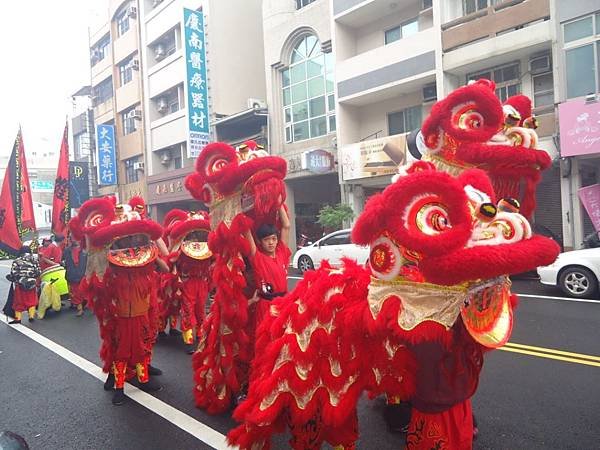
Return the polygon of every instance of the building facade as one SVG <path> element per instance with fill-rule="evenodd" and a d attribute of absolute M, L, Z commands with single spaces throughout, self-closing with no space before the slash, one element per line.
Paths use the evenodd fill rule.
<path fill-rule="evenodd" d="M 555 25 L 556 45 L 553 54 L 555 62 L 554 74 L 557 81 L 557 94 L 560 142 L 562 195 L 562 217 L 565 246 L 580 248 L 583 244 L 585 237 L 596 231 L 600 231 L 600 5 L 597 1 L 589 0 L 570 3 L 554 0 L 556 15 Z"/>
<path fill-rule="evenodd" d="M 204 20 L 203 39 L 193 44 L 206 51 L 206 85 L 208 97 L 200 99 L 208 105 L 211 134 L 211 140 L 222 140 L 235 145 L 250 137 L 264 143 L 266 139 L 265 83 L 263 65 L 262 36 L 260 0 L 233 0 L 225 2 L 217 0 L 192 1 L 174 0 L 141 0 L 140 5 L 144 102 L 145 138 L 147 147 L 146 162 L 148 176 L 147 197 L 152 217 L 161 220 L 166 212 L 175 207 L 198 210 L 204 206 L 193 200 L 184 186 L 185 177 L 193 171 L 195 158 L 188 147 L 188 126 L 193 105 L 188 103 L 186 69 L 192 55 L 186 55 L 184 8 L 201 13 Z"/>
<path fill-rule="evenodd" d="M 342 172 L 340 178 L 346 200 L 359 213 L 368 197 L 388 186 L 397 163 L 409 161 L 405 143 L 408 133 L 420 127 L 435 101 L 458 87 L 478 78 L 490 78 L 496 83 L 498 96 L 503 100 L 512 95 L 522 93 L 533 99 L 535 113 L 539 120 L 540 147 L 547 151 L 556 163 L 544 175 L 538 189 L 538 207 L 534 219 L 539 228 L 563 241 L 562 219 L 556 205 L 561 195 L 561 176 L 557 145 L 557 117 L 555 109 L 555 74 L 553 67 L 554 18 L 549 0 L 498 1 L 450 0 L 361 1 L 357 0 L 331 0 L 332 23 L 336 71 L 337 127 Z"/>
<path fill-rule="evenodd" d="M 321 230 L 316 223 L 319 210 L 326 204 L 336 204 L 341 202 L 337 167 L 338 159 L 336 133 L 336 107 L 334 93 L 334 77 L 335 65 L 331 42 L 331 5 L 329 0 L 264 0 L 263 5 L 264 51 L 269 119 L 270 152 L 286 159 L 288 164 L 287 187 L 287 202 L 292 220 L 291 248 L 295 248 L 295 241 L 302 233 L 312 238 L 319 237 Z"/>
<path fill-rule="evenodd" d="M 94 122 L 96 129 L 100 125 L 109 125 L 114 127 L 114 138 L 115 160 L 108 162 L 99 157 L 98 161 L 99 171 L 104 170 L 115 171 L 116 178 L 109 176 L 103 182 L 101 176 L 98 191 L 100 195 L 115 194 L 124 202 L 137 195 L 146 196 L 145 144 L 142 81 L 140 44 L 139 5 L 138 0 L 108 0 L 106 7 L 97 24 L 91 28 L 90 43 L 91 67 L 91 90 Z"/>

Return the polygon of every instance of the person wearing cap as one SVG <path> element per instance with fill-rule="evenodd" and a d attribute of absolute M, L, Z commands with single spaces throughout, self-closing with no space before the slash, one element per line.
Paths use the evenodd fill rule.
<path fill-rule="evenodd" d="M 78 310 L 76 314 L 79 318 L 83 315 L 85 299 L 80 284 L 85 276 L 87 263 L 87 251 L 80 246 L 77 240 L 71 238 L 63 253 L 66 272 L 66 279 L 69 284 L 70 304 Z"/>
<path fill-rule="evenodd" d="M 50 237 L 42 238 L 42 246 L 38 248 L 38 252 L 40 263 L 40 267 L 42 271 L 54 266 L 60 264 L 62 257 L 62 251 L 57 245 L 53 243 Z"/>
<path fill-rule="evenodd" d="M 10 273 L 6 277 L 9 281 L 13 282 L 15 286 L 13 303 L 12 307 L 14 311 L 14 319 L 8 323 L 13 324 L 21 323 L 22 313 L 27 310 L 30 322 L 34 321 L 35 314 L 38 301 L 36 288 L 37 286 L 37 278 L 40 274 L 40 268 L 37 261 L 32 254 L 29 246 L 23 246 L 19 252 L 19 256 L 13 261 Z"/>

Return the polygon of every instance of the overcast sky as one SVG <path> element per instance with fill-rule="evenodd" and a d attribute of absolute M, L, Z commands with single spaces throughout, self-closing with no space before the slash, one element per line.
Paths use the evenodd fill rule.
<path fill-rule="evenodd" d="M 0 43 L 2 67 L 0 73 L 0 156 L 9 156 L 20 122 L 23 130 L 26 153 L 36 150 L 40 154 L 51 149 L 58 151 L 67 113 L 72 111 L 70 96 L 82 86 L 90 83 L 88 28 L 99 8 L 105 7 L 107 0 L 20 0 L 3 2 L 0 17 Z"/>

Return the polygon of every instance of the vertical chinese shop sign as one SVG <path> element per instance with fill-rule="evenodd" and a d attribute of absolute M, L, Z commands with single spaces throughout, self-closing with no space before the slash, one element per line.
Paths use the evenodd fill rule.
<path fill-rule="evenodd" d="M 99 184 L 103 186 L 117 184 L 117 173 L 115 147 L 114 126 L 112 125 L 98 124 L 96 130 L 96 140 L 98 148 L 98 176 Z"/>
<path fill-rule="evenodd" d="M 187 102 L 188 130 L 187 157 L 194 158 L 198 156 L 200 152 L 210 141 L 210 132 L 207 77 L 204 20 L 203 11 L 196 11 L 184 8 L 184 32 L 186 67 L 186 81 L 185 86 Z"/>

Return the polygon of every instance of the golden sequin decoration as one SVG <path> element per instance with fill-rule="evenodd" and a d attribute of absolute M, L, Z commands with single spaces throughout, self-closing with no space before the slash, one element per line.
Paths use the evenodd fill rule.
<path fill-rule="evenodd" d="M 207 242 L 185 241 L 181 245 L 181 249 L 184 254 L 193 259 L 198 260 L 204 260 L 210 258 L 212 255 Z"/>
<path fill-rule="evenodd" d="M 109 250 L 107 256 L 108 260 L 110 263 L 120 267 L 132 268 L 145 266 L 153 262 L 158 257 L 158 248 L 153 244 L 143 246 L 117 250 Z"/>

